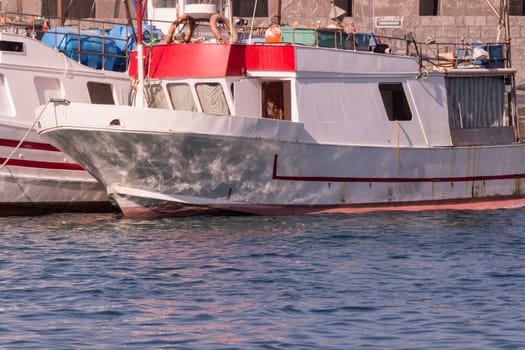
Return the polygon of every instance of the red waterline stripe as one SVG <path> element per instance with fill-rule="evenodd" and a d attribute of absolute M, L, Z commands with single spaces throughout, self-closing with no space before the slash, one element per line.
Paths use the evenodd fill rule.
<path fill-rule="evenodd" d="M 21 144 L 20 148 L 34 149 L 39 150 L 49 151 L 60 152 L 60 150 L 49 144 L 36 142 L 29 142 L 25 141 Z M 0 146 L 11 147 L 16 147 L 20 141 L 18 140 L 0 139 Z"/>
<path fill-rule="evenodd" d="M 440 182 L 463 182 L 493 180 L 497 180 L 518 179 L 525 178 L 525 174 L 506 174 L 502 175 L 480 176 L 454 177 L 432 178 L 378 178 L 344 177 L 327 177 L 305 176 L 287 176 L 277 175 L 277 165 L 278 157 L 277 153 L 274 157 L 274 159 L 272 179 L 276 180 L 293 181 L 316 182 L 357 182 L 380 183 L 405 183 Z"/>
<path fill-rule="evenodd" d="M 10 166 L 14 166 L 30 168 L 48 169 L 55 170 L 64 170 L 85 171 L 80 165 L 73 163 L 50 162 L 40 161 L 26 160 L 14 159 L 10 159 L 6 165 Z M 0 164 L 3 164 L 5 162 L 6 158 L 0 158 Z"/>

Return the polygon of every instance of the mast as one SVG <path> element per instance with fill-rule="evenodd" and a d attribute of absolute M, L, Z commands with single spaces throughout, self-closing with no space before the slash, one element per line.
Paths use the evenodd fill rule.
<path fill-rule="evenodd" d="M 507 52 L 506 51 L 507 57 L 507 67 L 511 68 L 511 43 L 510 28 L 509 1 L 507 0 L 503 0 L 503 13 L 502 15 L 504 22 L 505 40 Z"/>
<path fill-rule="evenodd" d="M 137 88 L 136 101 L 135 103 L 137 107 L 144 107 L 144 61 L 143 53 L 142 32 L 142 25 L 143 13 L 142 0 L 136 0 L 137 22 L 137 75 Z"/>
<path fill-rule="evenodd" d="M 509 123 L 514 126 L 518 141 L 521 139 L 522 135 L 520 135 L 519 120 L 517 104 L 517 97 L 516 88 L 515 75 L 513 72 L 506 80 L 506 85 L 509 85 L 510 89 L 507 99 L 507 103 L 509 107 Z M 509 13 L 510 9 L 509 0 L 501 0 L 501 18 L 504 24 L 505 58 L 506 56 L 505 65 L 506 68 L 512 68 L 511 59 L 511 46 L 510 23 L 510 15 Z"/>

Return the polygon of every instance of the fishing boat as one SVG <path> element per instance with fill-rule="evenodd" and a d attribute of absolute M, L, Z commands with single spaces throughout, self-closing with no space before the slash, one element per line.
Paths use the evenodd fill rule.
<path fill-rule="evenodd" d="M 139 44 L 130 62 L 129 72 L 137 87 L 133 106 L 89 104 L 55 100 L 52 107 L 39 109 L 39 134 L 78 162 L 100 182 L 127 217 L 153 217 L 219 213 L 234 213 L 266 215 L 344 213 L 391 210 L 482 209 L 510 208 L 524 205 L 525 145 L 520 131 L 515 100 L 515 71 L 510 64 L 510 38 L 498 43 L 461 43 L 442 46 L 433 39 L 420 43 L 409 32 L 399 43 L 395 38 L 377 37 L 372 33 L 348 32 L 340 28 L 300 28 L 272 25 L 267 32 L 268 37 L 279 34 L 279 43 L 272 39 L 265 43 L 236 42 L 235 28 L 227 16 L 217 13 L 209 16 L 210 38 L 192 39 L 192 32 L 197 22 L 190 16 L 178 18 L 175 23 L 183 34 L 182 39 L 145 47 Z M 508 19 L 508 3 L 501 18 Z M 423 46 L 434 48 L 424 53 Z"/>
<path fill-rule="evenodd" d="M 126 72 L 116 72 L 112 70 L 94 69 L 81 63 L 66 56 L 65 52 L 51 47 L 30 34 L 34 27 L 33 22 L 28 26 L 29 21 L 22 21 L 23 15 L 16 14 L 17 21 L 6 21 L 7 13 L 2 13 L 3 18 L 0 35 L 0 216 L 13 215 L 28 215 L 67 211 L 115 211 L 116 207 L 110 201 L 103 186 L 95 179 L 77 162 L 52 145 L 40 138 L 35 130 L 36 122 L 34 111 L 40 104 L 53 109 L 52 99 L 68 99 L 75 102 L 119 105 L 128 103 L 130 80 Z M 75 41 L 79 40 L 79 36 L 75 36 Z M 95 53 L 89 52 L 90 58 Z M 83 36 L 82 42 L 88 38 Z"/>

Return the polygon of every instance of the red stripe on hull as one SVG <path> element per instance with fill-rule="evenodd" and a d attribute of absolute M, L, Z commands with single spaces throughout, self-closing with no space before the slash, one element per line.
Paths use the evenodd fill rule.
<path fill-rule="evenodd" d="M 274 160 L 272 178 L 274 180 L 290 181 L 313 182 L 330 182 L 335 183 L 340 182 L 357 183 L 355 182 L 376 183 L 411 183 L 434 182 L 461 182 L 480 181 L 499 180 L 518 179 L 525 178 L 525 174 L 507 174 L 497 175 L 477 176 L 455 177 L 429 178 L 386 178 L 364 177 L 335 177 L 313 176 L 287 176 L 277 174 L 278 155 L 274 155 Z"/>
<path fill-rule="evenodd" d="M 19 159 L 10 159 L 6 165 L 10 166 L 14 166 L 21 167 L 42 169 L 57 170 L 66 170 L 81 171 L 85 171 L 80 165 L 73 163 L 46 162 L 46 161 L 21 160 Z M 0 158 L 0 164 L 3 164 L 5 162 L 6 158 Z"/>
<path fill-rule="evenodd" d="M 20 148 L 29 149 L 42 150 L 47 151 L 60 152 L 60 150 L 49 144 L 36 142 L 30 142 L 24 141 L 20 146 Z M 19 140 L 0 139 L 0 146 L 9 147 L 10 147 L 14 148 L 18 146 Z"/>

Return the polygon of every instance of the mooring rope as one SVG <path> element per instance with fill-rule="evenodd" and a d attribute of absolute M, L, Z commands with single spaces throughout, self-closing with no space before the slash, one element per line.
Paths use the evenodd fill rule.
<path fill-rule="evenodd" d="M 0 166 L 0 170 L 2 170 L 7 164 L 10 161 L 14 154 L 21 146 L 25 141 L 31 130 L 33 130 L 36 124 L 49 104 L 50 102 L 54 101 L 54 99 L 50 99 L 46 104 L 39 114 L 35 119 L 33 123 L 28 129 L 22 138 L 17 145 L 12 151 L 9 155 L 4 161 L 2 165 Z"/>

